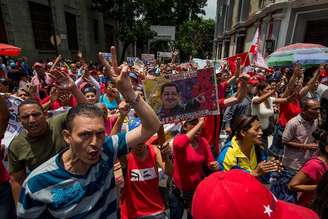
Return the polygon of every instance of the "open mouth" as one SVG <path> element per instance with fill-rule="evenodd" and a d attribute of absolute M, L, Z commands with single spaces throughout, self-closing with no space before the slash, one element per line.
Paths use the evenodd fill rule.
<path fill-rule="evenodd" d="M 39 126 L 37 124 L 33 124 L 28 126 L 29 128 L 29 130 L 34 131 L 38 130 Z"/>
<path fill-rule="evenodd" d="M 100 152 L 99 154 L 99 151 L 93 151 L 88 153 L 89 155 L 89 159 L 92 160 L 97 160 L 99 156 Z"/>

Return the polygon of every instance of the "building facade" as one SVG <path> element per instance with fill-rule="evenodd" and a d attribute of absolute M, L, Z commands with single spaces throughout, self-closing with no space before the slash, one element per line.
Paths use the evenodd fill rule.
<path fill-rule="evenodd" d="M 0 42 L 12 44 L 22 48 L 22 56 L 27 56 L 31 62 L 42 59 L 53 57 L 58 53 L 67 58 L 74 58 L 78 50 L 82 51 L 83 55 L 89 60 L 95 60 L 98 51 L 109 51 L 110 45 L 118 45 L 115 35 L 117 24 L 113 19 L 106 17 L 101 13 L 94 9 L 91 0 L 0 0 Z M 54 32 L 57 40 L 54 40 Z"/>
<path fill-rule="evenodd" d="M 216 23 L 214 41 L 213 56 L 219 59 L 243 52 L 248 51 L 257 28 L 259 28 L 260 49 L 265 57 L 278 48 L 291 44 L 302 42 L 323 44 L 328 47 L 328 38 L 326 37 L 328 32 L 328 0 L 217 0 L 217 6 Z"/>

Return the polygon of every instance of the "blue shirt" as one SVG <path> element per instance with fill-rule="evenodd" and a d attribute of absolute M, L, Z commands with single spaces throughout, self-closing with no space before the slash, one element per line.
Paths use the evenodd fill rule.
<path fill-rule="evenodd" d="M 100 98 L 100 102 L 104 104 L 107 108 L 107 109 L 111 110 L 116 109 L 118 108 L 118 104 L 116 100 L 115 99 L 111 101 L 108 98 L 106 94 L 102 95 Z"/>
<path fill-rule="evenodd" d="M 33 170 L 23 184 L 17 209 L 17 215 L 21 218 L 42 218 L 46 211 L 56 218 L 117 218 L 117 204 L 115 188 L 115 183 L 113 166 L 116 158 L 128 153 L 128 149 L 126 139 L 126 133 L 122 133 L 110 137 L 106 137 L 100 159 L 96 164 L 91 167 L 86 175 L 75 175 L 65 170 L 62 163 L 61 158 L 63 152 L 56 155 L 49 160 Z"/>

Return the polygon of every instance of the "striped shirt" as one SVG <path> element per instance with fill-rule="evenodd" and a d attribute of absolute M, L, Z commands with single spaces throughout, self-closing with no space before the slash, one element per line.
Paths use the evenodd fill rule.
<path fill-rule="evenodd" d="M 64 169 L 61 158 L 63 152 L 56 155 L 49 160 L 33 170 L 23 184 L 20 195 L 20 199 L 18 204 L 17 213 L 20 218 L 45 218 L 47 214 L 53 217 L 58 218 L 117 218 L 117 203 L 115 189 L 115 183 L 113 171 L 114 160 L 118 157 L 128 153 L 128 149 L 126 139 L 126 133 L 121 133 L 117 135 L 106 137 L 101 154 L 100 160 L 90 168 L 87 174 L 83 175 L 77 175 L 70 173 Z"/>

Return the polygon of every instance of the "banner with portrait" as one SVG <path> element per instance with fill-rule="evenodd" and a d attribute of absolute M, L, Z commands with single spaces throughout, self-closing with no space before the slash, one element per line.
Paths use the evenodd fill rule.
<path fill-rule="evenodd" d="M 152 80 L 144 80 L 144 89 L 146 101 L 148 102 L 157 114 L 163 124 L 192 119 L 210 115 L 215 115 L 219 114 L 218 95 L 215 76 L 213 68 L 209 68 L 205 69 L 201 69 L 193 72 L 188 72 L 165 76 L 167 77 L 158 77 Z"/>

